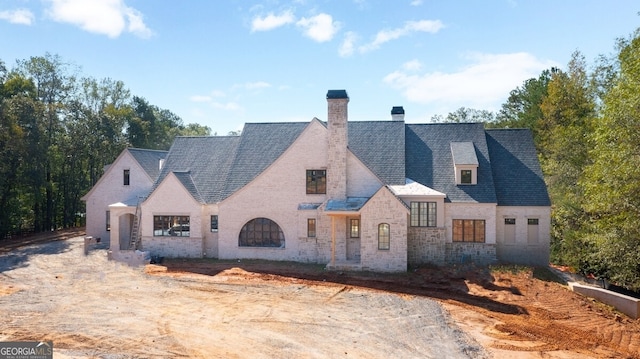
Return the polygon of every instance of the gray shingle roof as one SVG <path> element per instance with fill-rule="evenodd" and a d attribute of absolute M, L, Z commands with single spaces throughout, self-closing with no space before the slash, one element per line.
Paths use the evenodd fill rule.
<path fill-rule="evenodd" d="M 480 123 L 406 124 L 402 121 L 348 121 L 349 149 L 386 185 L 403 185 L 408 178 L 447 195 L 446 201 L 457 202 L 497 203 L 501 205 L 532 205 L 549 206 L 549 199 L 530 134 L 528 130 L 485 130 Z M 172 171 L 194 197 L 202 203 L 215 203 L 223 200 L 252 181 L 285 152 L 310 123 L 286 123 L 250 123 L 245 125 L 241 136 L 211 137 L 177 137 L 167 156 L 154 188 Z M 478 185 L 456 185 L 453 161 L 452 143 L 463 143 L 464 156 L 471 156 L 471 150 L 478 165 Z"/>
<path fill-rule="evenodd" d="M 153 189 L 171 172 L 188 172 L 192 185 L 184 185 L 196 199 L 205 203 L 216 202 L 223 192 L 226 185 L 226 181 L 240 138 L 236 136 L 222 136 L 218 137 L 176 137 L 167 157 L 162 170 Z M 184 178 L 178 176 L 181 181 L 185 184 Z"/>
<path fill-rule="evenodd" d="M 445 201 L 460 202 L 497 203 L 490 160 L 483 124 L 479 123 L 438 123 L 434 124 L 406 124 L 406 177 L 448 195 Z M 478 185 L 468 185 L 460 186 L 456 185 L 453 160 L 450 146 L 451 142 L 473 142 L 478 162 Z"/>
<path fill-rule="evenodd" d="M 168 152 L 167 151 L 153 150 L 133 148 L 127 148 L 128 151 L 141 166 L 150 177 L 153 180 L 155 180 L 159 174 L 160 170 L 159 164 L 160 160 L 165 158 Z"/>
<path fill-rule="evenodd" d="M 405 125 L 403 121 L 367 121 L 365 122 L 348 122 L 348 145 L 353 154 L 357 157 L 375 174 L 386 184 L 395 185 L 405 183 Z"/>
<path fill-rule="evenodd" d="M 509 206 L 550 206 L 550 200 L 539 163 L 531 133 L 528 129 L 487 129 L 486 134 L 487 142 L 493 166 L 493 174 L 498 202 L 498 205 Z"/>
<path fill-rule="evenodd" d="M 241 136 L 185 137 L 176 138 L 170 150 L 162 171 L 153 189 L 171 172 L 188 172 L 192 184 L 188 182 L 184 176 L 179 178 L 194 197 L 203 203 L 216 203 L 226 198 L 253 180 L 278 158 L 293 142 L 309 123 L 250 123 L 245 125 Z"/>
<path fill-rule="evenodd" d="M 476 154 L 475 147 L 473 142 L 451 142 L 450 146 L 452 154 L 454 165 L 478 165 L 478 160 Z"/>

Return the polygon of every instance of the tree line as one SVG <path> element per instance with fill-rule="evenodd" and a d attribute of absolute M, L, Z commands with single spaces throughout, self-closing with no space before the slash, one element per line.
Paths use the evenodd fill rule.
<path fill-rule="evenodd" d="M 0 59 L 0 239 L 19 233 L 48 231 L 82 225 L 84 206 L 80 199 L 96 182 L 103 173 L 103 168 L 114 160 L 125 147 L 168 150 L 176 135 L 210 135 L 210 128 L 194 124 L 184 125 L 180 117 L 169 111 L 151 104 L 142 97 L 132 95 L 123 82 L 82 76 L 77 66 L 64 62 L 59 56 L 48 54 L 17 61 L 15 67 L 9 70 Z"/>
<path fill-rule="evenodd" d="M 445 117 L 437 116 L 431 121 L 458 122 L 483 122 L 487 128 L 531 128 L 552 203 L 551 259 L 553 263 L 567 265 L 579 272 L 607 279 L 629 289 L 640 291 L 640 28 L 627 37 L 616 40 L 613 54 L 599 56 L 590 66 L 580 52 L 574 52 L 565 70 L 550 68 L 510 92 L 508 98 L 498 112 L 461 108 Z M 79 197 L 87 192 L 102 174 L 104 166 L 112 162 L 126 146 L 154 149 L 168 149 L 176 135 L 210 135 L 211 129 L 194 124 L 184 125 L 178 116 L 148 103 L 144 98 L 131 95 L 122 82 L 81 77 L 57 56 L 47 55 L 21 61 L 9 72 L 0 61 L 0 238 L 22 231 L 44 231 L 76 225 L 84 209 Z"/>

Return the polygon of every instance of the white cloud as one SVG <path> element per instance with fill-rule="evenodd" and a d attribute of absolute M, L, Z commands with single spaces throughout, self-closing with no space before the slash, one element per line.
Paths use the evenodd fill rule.
<path fill-rule="evenodd" d="M 347 57 L 352 55 L 355 49 L 355 44 L 358 39 L 357 33 L 349 31 L 345 35 L 344 39 L 339 49 L 339 55 L 342 57 Z"/>
<path fill-rule="evenodd" d="M 418 6 L 422 5 L 423 1 L 421 0 L 412 0 L 410 3 L 411 6 Z"/>
<path fill-rule="evenodd" d="M 414 59 L 403 64 L 402 67 L 404 70 L 409 71 L 418 71 L 422 69 L 422 64 L 419 60 L 415 59 Z"/>
<path fill-rule="evenodd" d="M 390 41 L 395 40 L 401 37 L 407 36 L 413 33 L 418 32 L 436 33 L 444 27 L 444 24 L 439 20 L 422 20 L 418 21 L 407 21 L 404 26 L 399 28 L 379 31 L 371 43 L 364 45 L 358 49 L 362 52 L 368 52 L 379 48 L 383 44 Z"/>
<path fill-rule="evenodd" d="M 141 38 L 147 38 L 151 36 L 152 32 L 144 23 L 142 13 L 135 9 L 127 6 L 123 0 L 95 0 L 91 1 L 81 0 L 47 0 L 50 4 L 48 11 L 49 16 L 56 21 L 74 24 L 87 31 L 106 35 L 112 38 L 120 36 L 122 32 L 127 31 L 132 33 Z"/>
<path fill-rule="evenodd" d="M 457 71 L 448 73 L 434 72 L 420 74 L 415 72 L 415 65 L 409 65 L 416 59 L 403 65 L 402 69 L 389 74 L 384 78 L 384 82 L 401 91 L 407 100 L 418 103 L 449 106 L 452 110 L 461 106 L 490 110 L 497 110 L 498 106 L 505 100 L 511 90 L 519 86 L 527 79 L 539 76 L 541 71 L 557 65 L 553 62 L 540 60 L 527 53 L 513 53 L 509 54 L 471 54 L 467 59 L 472 63 Z"/>
<path fill-rule="evenodd" d="M 289 9 L 279 15 L 274 15 L 273 13 L 269 13 L 267 16 L 261 17 L 255 17 L 252 22 L 251 32 L 260 31 L 268 31 L 294 22 L 295 20 L 293 13 Z"/>
<path fill-rule="evenodd" d="M 17 9 L 15 10 L 0 11 L 0 19 L 5 20 L 9 22 L 14 24 L 31 25 L 34 19 L 34 15 L 29 10 L 25 9 Z"/>
<path fill-rule="evenodd" d="M 303 28 L 303 31 L 306 36 L 318 42 L 323 42 L 330 41 L 335 35 L 340 28 L 340 24 L 334 21 L 331 15 L 324 13 L 308 18 L 303 18 L 298 21 L 296 25 Z"/>

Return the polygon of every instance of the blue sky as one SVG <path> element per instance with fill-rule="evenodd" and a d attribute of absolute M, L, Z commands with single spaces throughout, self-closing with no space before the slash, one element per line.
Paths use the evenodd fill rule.
<path fill-rule="evenodd" d="M 346 89 L 350 97 L 349 120 L 389 120 L 392 106 L 405 106 L 407 123 L 428 122 L 434 114 L 445 115 L 461 107 L 497 111 L 510 91 L 551 66 L 565 68 L 573 52 L 579 49 L 591 65 L 598 54 L 612 54 L 617 37 L 626 37 L 638 27 L 640 6 L 637 1 L 541 0 L 432 1 L 428 0 L 298 0 L 289 1 L 205 0 L 162 1 L 157 0 L 0 0 L 0 57 L 10 69 L 17 60 L 50 53 L 81 67 L 81 74 L 99 79 L 106 78 L 123 81 L 133 94 L 147 99 L 150 103 L 178 114 L 184 122 L 206 125 L 219 134 L 241 129 L 244 122 L 308 121 L 315 117 L 326 121 L 326 92 L 330 89 Z"/>

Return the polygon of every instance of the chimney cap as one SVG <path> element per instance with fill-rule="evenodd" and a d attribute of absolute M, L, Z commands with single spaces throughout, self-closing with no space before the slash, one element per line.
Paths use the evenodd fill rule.
<path fill-rule="evenodd" d="M 400 115 L 398 114 L 404 115 L 405 113 L 405 112 L 402 106 L 393 106 L 391 112 L 392 115 Z"/>
<path fill-rule="evenodd" d="M 348 99 L 348 96 L 346 90 L 329 90 L 326 95 L 327 99 Z"/>

